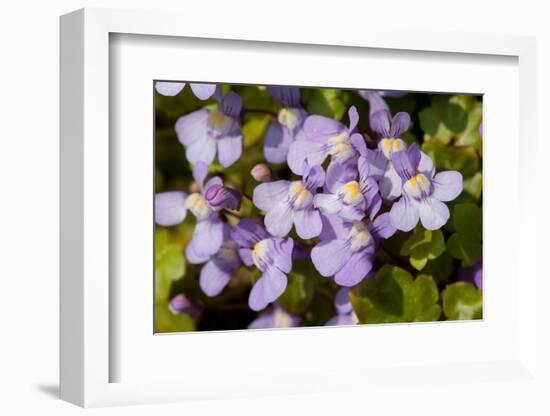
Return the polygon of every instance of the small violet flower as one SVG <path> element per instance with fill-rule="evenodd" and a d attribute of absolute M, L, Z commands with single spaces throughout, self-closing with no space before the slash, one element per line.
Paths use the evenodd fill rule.
<path fill-rule="evenodd" d="M 174 96 L 180 93 L 185 87 L 186 83 L 172 82 L 160 82 L 158 80 L 155 84 L 155 88 L 158 93 L 165 96 Z M 201 100 L 206 100 L 211 97 L 215 93 L 216 89 L 216 84 L 190 83 L 191 90 L 192 90 L 195 96 Z"/>
<path fill-rule="evenodd" d="M 370 176 L 369 166 L 365 158 L 359 157 L 358 164 L 359 181 L 353 180 L 341 185 L 338 183 L 329 188 L 330 194 L 324 193 L 317 194 L 314 198 L 314 206 L 320 210 L 323 214 L 336 214 L 346 221 L 361 221 L 368 212 L 370 220 L 374 217 L 380 209 L 382 201 L 379 192 L 378 185 L 374 179 Z"/>
<path fill-rule="evenodd" d="M 349 298 L 349 293 L 350 289 L 346 287 L 341 287 L 336 295 L 334 303 L 337 314 L 324 324 L 326 326 L 355 325 L 359 323 L 358 319 L 352 308 L 351 302 Z"/>
<path fill-rule="evenodd" d="M 417 225 L 420 220 L 425 229 L 434 230 L 441 228 L 447 221 L 450 215 L 448 207 L 443 202 L 453 201 L 463 190 L 462 174 L 457 171 L 446 171 L 435 174 L 432 160 L 419 149 L 416 142 L 406 150 L 392 153 L 391 158 L 393 164 L 402 181 L 402 197 L 392 205 L 389 215 L 392 225 L 400 231 L 410 231 Z"/>
<path fill-rule="evenodd" d="M 217 296 L 225 288 L 236 269 L 242 264 L 238 252 L 238 246 L 231 238 L 229 225 L 223 223 L 223 242 L 220 248 L 205 264 L 202 268 L 200 273 L 199 284 L 202 290 L 207 296 L 212 297 Z"/>
<path fill-rule="evenodd" d="M 248 329 L 282 328 L 296 327 L 300 325 L 302 318 L 292 314 L 283 309 L 280 305 L 274 304 L 273 308 L 271 311 L 264 313 L 249 324 Z"/>
<path fill-rule="evenodd" d="M 271 236 L 264 228 L 249 219 L 242 219 L 235 229 L 231 231 L 231 236 L 238 246 L 241 259 L 245 265 L 250 266 L 254 265 L 262 272 L 262 276 L 254 285 L 249 296 L 249 305 L 252 310 L 258 311 L 264 309 L 268 304 L 273 302 L 281 296 L 287 287 L 287 274 L 292 270 L 292 257 L 294 242 L 291 238 L 284 239 Z"/>
<path fill-rule="evenodd" d="M 286 161 L 290 145 L 296 140 L 303 136 L 302 127 L 307 115 L 306 111 L 300 106 L 300 89 L 295 87 L 268 87 L 267 90 L 282 106 L 278 113 L 277 119 L 271 122 L 266 132 L 264 143 L 264 154 L 267 161 L 271 163 L 282 163 Z"/>
<path fill-rule="evenodd" d="M 323 217 L 323 228 L 320 238 L 321 242 L 314 247 L 311 252 L 311 258 L 315 267 L 323 277 L 334 277 L 334 281 L 339 285 L 349 287 L 356 285 L 366 277 L 373 267 L 373 257 L 381 239 L 391 237 L 396 231 L 389 221 L 387 212 L 376 217 L 373 222 L 366 224 L 362 222 L 345 222 L 340 217 L 333 215 Z"/>
<path fill-rule="evenodd" d="M 322 226 L 320 214 L 313 204 L 314 197 L 317 189 L 324 184 L 325 175 L 323 169 L 318 165 L 305 170 L 302 180 L 294 181 L 282 180 L 260 184 L 254 189 L 253 198 L 254 205 L 266 212 L 264 222 L 269 233 L 276 237 L 283 237 L 287 235 L 294 224 L 297 234 L 304 239 L 314 238 L 320 234 Z"/>
<path fill-rule="evenodd" d="M 374 150 L 367 150 L 363 156 L 370 166 L 370 175 L 378 181 L 381 195 L 384 199 L 391 200 L 398 198 L 401 194 L 402 188 L 401 179 L 395 170 L 391 161 L 392 154 L 407 149 L 407 144 L 398 137 L 409 128 L 410 122 L 410 117 L 408 113 L 399 112 L 390 120 L 390 113 L 385 110 L 378 110 L 371 118 L 371 128 L 379 134 L 381 138 L 378 144 L 378 149 Z"/>
<path fill-rule="evenodd" d="M 175 129 L 179 140 L 186 148 L 186 159 L 193 164 L 202 162 L 209 166 L 214 160 L 217 152 L 219 163 L 224 167 L 229 167 L 239 159 L 242 153 L 242 134 L 239 119 L 242 108 L 242 99 L 235 92 L 229 92 L 221 99 L 217 93 L 218 109 L 214 110 L 206 108 L 201 109 L 179 118 L 176 123 Z"/>
<path fill-rule="evenodd" d="M 361 135 L 354 132 L 359 121 L 359 116 L 356 108 L 352 105 L 348 112 L 350 123 L 348 127 L 337 121 L 323 116 L 315 115 L 307 116 L 303 128 L 305 134 L 303 138 L 294 142 L 290 146 L 287 161 L 290 168 L 295 174 L 303 175 L 306 164 L 310 166 L 321 165 L 329 155 L 331 159 L 327 172 L 326 180 L 328 187 L 332 187 L 336 182 L 343 183 L 356 176 L 356 166 L 357 158 L 362 150 L 367 148 Z"/>
<path fill-rule="evenodd" d="M 198 163 L 193 170 L 193 176 L 199 187 L 199 192 L 194 192 L 187 196 L 182 192 L 168 192 L 155 194 L 155 220 L 157 224 L 165 226 L 173 226 L 185 220 L 187 209 L 193 213 L 197 221 L 192 239 L 186 249 L 186 255 L 189 262 L 196 264 L 204 263 L 219 250 L 223 242 L 223 224 L 218 213 L 221 207 L 216 207 L 209 204 L 205 197 L 212 186 L 223 187 L 223 181 L 218 177 L 214 177 L 204 184 L 209 168 L 203 163 Z"/>

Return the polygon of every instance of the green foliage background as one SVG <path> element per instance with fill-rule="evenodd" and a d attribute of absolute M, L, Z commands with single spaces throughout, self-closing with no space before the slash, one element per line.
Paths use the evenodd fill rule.
<path fill-rule="evenodd" d="M 464 177 L 464 192 L 448 205 L 453 215 L 442 230 L 428 231 L 419 226 L 409 233 L 399 232 L 384 242 L 376 260 L 384 265 L 372 279 L 366 279 L 351 291 L 350 298 L 356 315 L 361 323 L 379 323 L 474 319 L 482 318 L 482 291 L 469 282 L 457 281 L 459 269 L 477 264 L 482 261 L 482 174 L 483 148 L 479 128 L 482 117 L 482 97 L 467 95 L 409 93 L 400 98 L 385 98 L 393 114 L 399 111 L 409 111 L 412 121 L 411 129 L 402 136 L 407 143 L 417 142 L 434 161 L 437 170 L 459 170 Z M 239 268 L 224 291 L 216 298 L 208 298 L 199 290 L 198 281 L 201 265 L 185 264 L 184 249 L 190 240 L 195 222 L 191 214 L 184 222 L 174 227 L 156 227 L 155 250 L 155 328 L 157 332 L 178 332 L 199 330 L 243 329 L 259 315 L 248 308 L 247 299 L 251 285 L 259 277 L 257 271 L 243 267 Z M 175 190 L 191 191 L 197 187 L 192 183 L 191 168 L 185 157 L 185 150 L 176 137 L 174 126 L 179 117 L 204 107 L 216 107 L 215 100 L 199 101 L 187 87 L 178 96 L 168 97 L 155 94 L 155 180 L 156 192 Z M 209 170 L 223 177 L 225 183 L 250 195 L 257 183 L 249 174 L 251 167 L 263 161 L 263 137 L 270 122 L 276 118 L 280 106 L 267 92 L 264 86 L 223 85 L 224 93 L 232 89 L 242 97 L 244 108 L 243 125 L 244 149 L 242 158 L 227 170 L 214 163 Z M 320 276 L 309 261 L 296 261 L 289 277 L 289 284 L 279 303 L 284 309 L 303 318 L 302 326 L 322 325 L 335 314 L 333 302 L 338 287 L 332 282 Z M 369 126 L 369 104 L 353 90 L 318 89 L 302 89 L 302 104 L 309 113 L 327 116 L 347 123 L 347 109 L 352 105 L 356 106 L 360 115 L 359 131 L 366 137 L 379 139 Z M 186 314 L 172 314 L 168 308 L 169 299 L 181 292 L 195 302 L 201 312 L 194 318 Z M 246 199 L 242 200 L 241 216 L 261 215 L 259 211 Z M 291 178 L 292 174 L 285 164 L 272 165 L 279 178 Z M 236 218 L 227 218 L 234 225 Z"/>

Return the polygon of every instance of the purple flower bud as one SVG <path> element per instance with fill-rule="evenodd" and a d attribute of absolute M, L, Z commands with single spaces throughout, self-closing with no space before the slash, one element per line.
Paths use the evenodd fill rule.
<path fill-rule="evenodd" d="M 267 165 L 263 163 L 254 166 L 250 172 L 251 175 L 256 181 L 261 182 L 268 182 L 272 180 L 272 173 L 271 168 Z"/>
<path fill-rule="evenodd" d="M 219 185 L 218 184 L 214 184 L 207 189 L 205 193 L 205 198 L 208 203 L 211 207 L 221 209 L 226 208 L 234 210 L 239 210 L 241 202 L 241 192 L 235 189 L 230 188 Z"/>
<path fill-rule="evenodd" d="M 198 315 L 199 310 L 197 306 L 192 302 L 183 294 L 178 294 L 170 301 L 168 306 L 171 312 L 176 315 L 179 314 L 187 314 L 194 318 Z"/>

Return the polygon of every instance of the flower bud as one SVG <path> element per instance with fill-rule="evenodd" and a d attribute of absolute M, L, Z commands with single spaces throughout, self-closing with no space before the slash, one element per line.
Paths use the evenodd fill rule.
<path fill-rule="evenodd" d="M 226 187 L 219 185 L 211 185 L 206 191 L 204 196 L 209 205 L 214 208 L 221 209 L 227 208 L 233 210 L 239 210 L 241 203 L 241 194 L 238 190 Z"/>
<path fill-rule="evenodd" d="M 174 315 L 181 314 L 187 314 L 194 318 L 198 315 L 199 310 L 196 305 L 192 302 L 183 294 L 178 294 L 170 301 L 168 306 L 170 310 Z"/>
<path fill-rule="evenodd" d="M 255 165 L 250 172 L 251 175 L 256 181 L 261 182 L 267 182 L 272 180 L 272 173 L 271 168 L 267 165 L 263 163 L 262 163 Z"/>

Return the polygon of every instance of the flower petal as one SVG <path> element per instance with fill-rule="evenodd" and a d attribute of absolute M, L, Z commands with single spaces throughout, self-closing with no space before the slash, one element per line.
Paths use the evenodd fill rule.
<path fill-rule="evenodd" d="M 285 273 L 289 273 L 292 269 L 292 257 L 294 245 L 294 242 L 292 238 L 283 239 L 281 238 L 272 238 L 273 244 L 273 251 L 272 255 L 275 266 Z"/>
<path fill-rule="evenodd" d="M 428 230 L 436 230 L 445 225 L 448 220 L 450 215 L 448 207 L 442 202 L 432 197 L 421 201 L 418 205 L 418 209 L 422 225 Z"/>
<path fill-rule="evenodd" d="M 387 239 L 391 237 L 398 230 L 392 225 L 389 213 L 383 213 L 377 217 L 371 224 L 370 230 L 373 235 L 378 238 L 382 238 Z"/>
<path fill-rule="evenodd" d="M 411 119 L 409 114 L 405 112 L 398 112 L 393 118 L 391 123 L 390 136 L 394 138 L 397 138 L 409 128 Z"/>
<path fill-rule="evenodd" d="M 322 223 L 320 215 L 318 211 L 312 207 L 310 207 L 305 209 L 296 211 L 294 214 L 294 223 L 298 236 L 304 239 L 308 239 L 316 237 L 321 233 L 322 227 Z"/>
<path fill-rule="evenodd" d="M 242 143 L 242 136 L 240 128 L 236 128 L 232 133 L 228 135 L 217 140 L 218 154 L 218 159 L 221 165 L 226 168 L 230 166 L 234 163 L 241 157 L 242 153 L 243 144 Z"/>
<path fill-rule="evenodd" d="M 345 239 L 348 234 L 349 230 L 349 224 L 345 222 L 342 218 L 337 215 L 327 215 L 325 214 L 321 216 L 323 226 L 322 231 L 319 237 L 321 241 L 325 241 L 339 239 Z"/>
<path fill-rule="evenodd" d="M 285 201 L 274 202 L 273 207 L 267 211 L 267 213 L 264 218 L 264 223 L 268 232 L 277 237 L 284 237 L 289 233 L 293 225 L 294 211 Z"/>
<path fill-rule="evenodd" d="M 185 83 L 171 82 L 156 82 L 155 84 L 155 88 L 158 93 L 165 96 L 174 96 L 178 94 L 182 91 L 185 86 Z"/>
<path fill-rule="evenodd" d="M 341 314 L 343 315 L 338 314 L 340 315 L 336 315 L 324 324 L 326 325 L 324 326 L 339 326 L 352 325 L 356 325 L 356 322 L 353 317 L 353 314 Z"/>
<path fill-rule="evenodd" d="M 255 311 L 258 311 L 263 309 L 270 303 L 265 300 L 263 286 L 265 281 L 265 277 L 261 277 L 254 285 L 249 295 L 248 303 L 250 308 Z"/>
<path fill-rule="evenodd" d="M 239 256 L 244 264 L 247 266 L 251 266 L 255 264 L 254 263 L 252 255 L 252 249 L 248 248 L 240 248 L 238 252 L 239 252 Z"/>
<path fill-rule="evenodd" d="M 341 202 L 337 196 L 333 194 L 329 194 L 319 193 L 314 196 L 313 203 L 316 208 L 320 209 L 322 213 L 329 214 L 336 214 L 341 210 L 343 206 Z"/>
<path fill-rule="evenodd" d="M 318 115 L 311 115 L 306 118 L 303 128 L 306 135 L 309 140 L 323 143 L 328 139 L 347 131 L 347 128 L 342 123 L 330 118 Z"/>
<path fill-rule="evenodd" d="M 197 222 L 192 239 L 187 248 L 190 251 L 200 258 L 214 255 L 221 247 L 223 240 L 223 222 L 218 218 L 209 218 L 205 220 Z"/>
<path fill-rule="evenodd" d="M 268 86 L 267 90 L 276 100 L 280 102 L 283 107 L 288 108 L 297 108 L 300 104 L 300 89 L 297 87 L 284 87 Z"/>
<path fill-rule="evenodd" d="M 171 192 L 156 193 L 155 197 L 155 222 L 162 226 L 172 226 L 180 223 L 186 218 L 186 210 L 185 203 L 187 195 L 184 192 L 175 191 Z"/>
<path fill-rule="evenodd" d="M 267 161 L 271 163 L 282 163 L 286 161 L 288 154 L 290 145 L 293 143 L 294 139 L 290 134 L 288 129 L 283 127 L 278 121 L 272 121 L 267 130 L 264 140 L 264 154 Z"/>
<path fill-rule="evenodd" d="M 403 183 L 401 177 L 399 176 L 391 163 L 389 163 L 385 172 L 379 183 L 380 192 L 382 197 L 387 200 L 393 200 L 401 196 Z"/>
<path fill-rule="evenodd" d="M 419 220 L 418 203 L 414 200 L 403 195 L 398 201 L 394 203 L 389 212 L 391 225 L 397 229 L 403 231 L 410 231 L 416 226 Z"/>
<path fill-rule="evenodd" d="M 276 267 L 269 267 L 263 274 L 261 278 L 264 280 L 262 287 L 264 300 L 270 303 L 278 299 L 282 295 L 286 288 L 287 284 L 287 276 L 281 271 Z"/>
<path fill-rule="evenodd" d="M 197 183 L 201 189 L 205 188 L 204 187 L 204 181 L 208 174 L 208 166 L 206 163 L 202 162 L 197 162 L 193 167 L 192 173 L 193 177 L 193 178 Z"/>
<path fill-rule="evenodd" d="M 333 193 L 334 193 L 343 185 L 355 179 L 358 173 L 357 168 L 357 158 L 351 158 L 344 162 L 338 162 L 333 159 L 327 169 L 326 180 L 326 189 Z"/>
<path fill-rule="evenodd" d="M 311 166 L 322 165 L 328 154 L 323 151 L 323 143 L 316 142 L 308 139 L 303 139 L 301 140 L 296 140 L 290 145 L 287 160 L 288 165 L 292 172 L 298 175 L 303 175 L 305 167 L 305 160 Z"/>
<path fill-rule="evenodd" d="M 304 173 L 303 181 L 307 189 L 311 190 L 315 190 L 318 188 L 323 186 L 325 182 L 325 173 L 322 167 L 318 165 L 314 166 L 308 167 Z"/>
<path fill-rule="evenodd" d="M 240 96 L 236 93 L 231 91 L 225 95 L 222 100 L 221 104 L 222 112 L 227 115 L 231 117 L 235 118 L 239 116 L 242 108 L 242 100 Z"/>
<path fill-rule="evenodd" d="M 381 109 L 373 113 L 370 118 L 371 128 L 378 133 L 384 138 L 391 137 L 390 132 L 390 116 L 389 111 L 385 109 Z"/>
<path fill-rule="evenodd" d="M 365 278 L 372 268 L 372 261 L 370 255 L 364 251 L 353 253 L 344 266 L 335 274 L 334 278 L 336 283 L 341 286 L 350 287 L 354 286 L 360 282 Z"/>
<path fill-rule="evenodd" d="M 247 218 L 243 218 L 238 224 L 235 229 L 231 230 L 231 238 L 241 247 L 251 248 L 258 242 L 262 240 L 270 237 L 270 236 L 263 227 L 252 220 Z M 242 262 L 246 262 L 244 258 Z"/>
<path fill-rule="evenodd" d="M 334 305 L 336 310 L 338 314 L 348 314 L 352 312 L 352 305 L 349 296 L 349 292 L 350 292 L 349 288 L 342 287 L 338 291 L 335 297 Z"/>
<path fill-rule="evenodd" d="M 365 210 L 366 205 L 364 200 L 355 206 L 348 206 L 344 205 L 342 209 L 337 215 L 346 221 L 354 222 L 356 221 L 360 221 L 366 216 Z"/>
<path fill-rule="evenodd" d="M 344 266 L 351 256 L 351 252 L 347 241 L 338 239 L 338 240 L 323 241 L 314 247 L 311 252 L 311 257 L 314 265 L 321 275 L 325 277 L 329 277 L 334 275 Z"/>
<path fill-rule="evenodd" d="M 216 90 L 216 84 L 191 83 L 190 86 L 195 96 L 201 100 L 206 100 L 213 96 Z"/>
<path fill-rule="evenodd" d="M 348 111 L 349 123 L 349 129 L 348 127 L 349 132 L 353 132 L 354 130 L 357 126 L 359 122 L 359 115 L 357 110 L 355 106 L 351 106 Z"/>
<path fill-rule="evenodd" d="M 433 197 L 444 202 L 453 200 L 459 196 L 463 189 L 463 181 L 461 173 L 457 171 L 444 171 L 436 174 L 433 180 L 434 189 L 433 193 Z"/>
<path fill-rule="evenodd" d="M 215 157 L 216 153 L 216 142 L 214 138 L 206 137 L 202 140 L 196 141 L 189 145 L 186 149 L 186 154 L 187 160 L 193 164 L 197 164 L 198 162 L 202 162 L 209 166 L 212 163 Z"/>
<path fill-rule="evenodd" d="M 205 140 L 208 136 L 208 119 L 210 112 L 206 108 L 201 110 L 195 111 L 179 118 L 175 125 L 175 130 L 179 140 L 183 145 L 188 146 L 193 143 Z"/>
<path fill-rule="evenodd" d="M 282 202 L 286 197 L 288 193 L 290 185 L 290 182 L 286 180 L 279 180 L 277 181 L 262 183 L 255 188 L 253 192 L 253 202 L 255 206 L 264 211 L 268 211 L 278 202 Z"/>
<path fill-rule="evenodd" d="M 380 180 L 385 173 L 388 162 L 382 151 L 367 149 L 365 157 L 360 157 L 358 163 L 359 172 L 361 175 L 366 174 L 376 179 L 376 180 Z"/>
<path fill-rule="evenodd" d="M 213 297 L 218 295 L 225 287 L 228 283 L 231 277 L 232 271 L 227 265 L 214 258 L 213 258 L 204 265 L 201 271 L 199 283 L 202 290 L 207 296 Z"/>
<path fill-rule="evenodd" d="M 361 156 L 365 156 L 367 152 L 367 148 L 365 140 L 362 135 L 358 133 L 353 133 L 350 138 L 350 141 L 353 147 Z"/>

